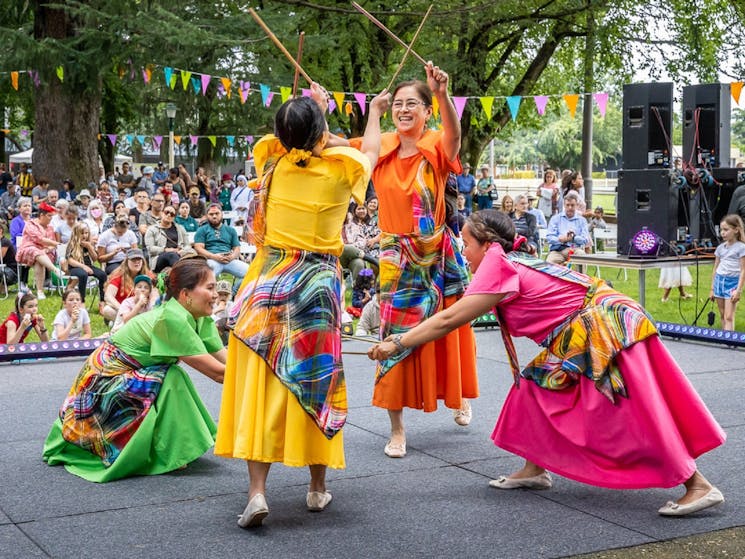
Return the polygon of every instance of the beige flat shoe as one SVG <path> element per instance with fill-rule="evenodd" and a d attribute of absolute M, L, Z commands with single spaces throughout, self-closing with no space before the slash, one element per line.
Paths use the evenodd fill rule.
<path fill-rule="evenodd" d="M 332 500 L 332 495 L 328 492 L 321 492 L 316 491 L 307 493 L 306 502 L 308 510 L 314 512 L 319 512 L 325 509 Z"/>
<path fill-rule="evenodd" d="M 539 490 L 550 489 L 552 486 L 552 480 L 548 471 L 541 474 L 527 478 L 511 478 L 503 476 L 489 482 L 489 486 L 495 488 L 508 490 L 521 488 Z"/>
<path fill-rule="evenodd" d="M 264 519 L 268 516 L 269 510 L 265 498 L 263 494 L 257 493 L 254 497 L 250 499 L 242 515 L 239 516 L 238 525 L 243 528 L 253 528 L 261 525 Z"/>
<path fill-rule="evenodd" d="M 402 458 L 406 456 L 406 442 L 398 444 L 394 444 L 389 440 L 384 448 L 384 452 L 388 457 L 395 458 Z"/>
<path fill-rule="evenodd" d="M 693 502 L 686 504 L 680 504 L 676 502 L 669 501 L 657 511 L 661 516 L 683 516 L 697 512 L 720 504 L 724 502 L 723 494 L 714 486 L 707 494 Z"/>
<path fill-rule="evenodd" d="M 454 420 L 458 425 L 463 426 L 467 426 L 470 424 L 472 417 L 472 411 L 471 406 L 468 400 L 463 399 L 462 408 L 453 411 Z"/>

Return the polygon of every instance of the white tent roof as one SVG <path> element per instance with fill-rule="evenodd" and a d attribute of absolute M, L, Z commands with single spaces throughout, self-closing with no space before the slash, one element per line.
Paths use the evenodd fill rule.
<path fill-rule="evenodd" d="M 27 150 L 10 156 L 8 161 L 11 163 L 24 163 L 31 164 L 32 160 L 33 148 Z M 115 165 L 121 165 L 124 161 L 132 163 L 133 159 L 131 156 L 123 155 L 115 155 Z"/>

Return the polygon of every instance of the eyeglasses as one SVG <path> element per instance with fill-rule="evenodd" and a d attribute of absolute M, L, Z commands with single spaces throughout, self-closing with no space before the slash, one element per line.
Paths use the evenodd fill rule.
<path fill-rule="evenodd" d="M 428 106 L 427 103 L 418 100 L 412 99 L 408 99 L 404 101 L 399 100 L 392 103 L 392 109 L 396 110 L 400 110 L 405 107 L 407 111 L 408 110 L 412 110 L 416 109 L 418 105 Z"/>
<path fill-rule="evenodd" d="M 173 211 L 163 211 L 164 215 L 170 216 L 174 216 L 177 214 Z"/>
<path fill-rule="evenodd" d="M 156 202 L 163 203 L 166 201 L 163 199 L 152 199 L 152 202 Z"/>

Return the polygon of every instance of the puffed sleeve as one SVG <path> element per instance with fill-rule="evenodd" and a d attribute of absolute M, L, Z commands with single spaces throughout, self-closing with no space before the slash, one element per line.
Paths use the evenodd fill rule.
<path fill-rule="evenodd" d="M 503 303 L 519 295 L 520 286 L 519 281 L 519 275 L 515 264 L 508 260 L 502 247 L 498 243 L 493 243 L 485 254 L 466 291 L 465 296 L 479 294 L 504 294 Z"/>
<path fill-rule="evenodd" d="M 345 147 L 335 147 L 327 149 L 322 152 L 322 158 L 329 160 L 335 161 L 342 164 L 343 168 L 343 173 L 347 178 L 351 185 L 351 194 L 355 201 L 359 204 L 364 202 L 368 183 L 370 179 L 372 171 L 370 161 L 365 155 L 353 148 Z"/>
<path fill-rule="evenodd" d="M 254 147 L 253 152 L 254 161 L 257 175 L 257 180 L 261 181 L 266 163 L 270 160 L 275 159 L 288 152 L 287 151 L 276 136 L 269 134 L 259 140 Z"/>
<path fill-rule="evenodd" d="M 167 307 L 153 325 L 150 351 L 150 355 L 155 358 L 172 358 L 213 353 L 223 347 L 216 327 L 213 320 L 209 317 L 204 317 L 196 321 L 177 301 L 172 299 L 166 302 Z"/>

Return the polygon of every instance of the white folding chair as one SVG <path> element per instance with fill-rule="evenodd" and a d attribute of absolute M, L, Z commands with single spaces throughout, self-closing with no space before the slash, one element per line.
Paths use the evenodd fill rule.
<path fill-rule="evenodd" d="M 240 251 L 241 257 L 245 260 L 250 261 L 253 257 L 256 254 L 257 250 L 256 246 L 241 240 L 240 245 Z"/>
<path fill-rule="evenodd" d="M 593 248 L 595 253 L 615 253 L 615 248 L 617 241 L 616 234 L 609 229 L 599 229 L 595 228 L 592 233 L 593 241 Z M 628 280 L 627 270 L 623 267 L 624 281 Z M 596 277 L 600 278 L 600 267 L 596 265 Z M 603 251 L 599 250 L 599 241 L 602 241 Z"/>

